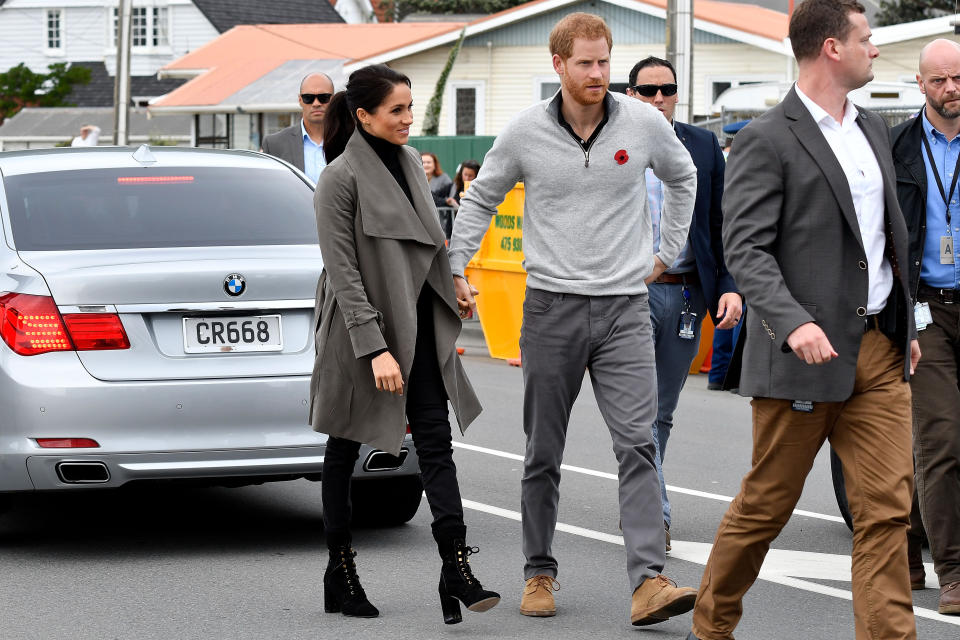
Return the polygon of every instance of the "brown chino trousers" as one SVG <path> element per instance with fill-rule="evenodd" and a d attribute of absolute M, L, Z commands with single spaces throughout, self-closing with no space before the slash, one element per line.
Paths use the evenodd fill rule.
<path fill-rule="evenodd" d="M 929 541 L 935 569 L 941 586 L 960 581 L 960 388 L 958 384 L 958 364 L 960 360 L 960 304 L 946 304 L 921 294 L 918 299 L 929 303 L 934 323 L 917 334 L 923 357 L 910 384 L 913 394 L 914 428 L 914 449 L 917 488 L 922 519 Z"/>
<path fill-rule="evenodd" d="M 693 617 L 693 634 L 704 640 L 729 640 L 742 614 L 742 598 L 757 577 L 767 551 L 791 515 L 818 451 L 828 438 L 843 462 L 849 504 L 854 521 L 852 576 L 856 640 L 916 639 L 909 578 L 906 541 L 912 495 L 911 414 L 909 385 L 902 379 L 903 353 L 876 328 L 864 334 L 859 353 L 853 394 L 843 403 L 814 403 L 813 413 L 792 410 L 791 400 L 753 398 L 753 465 L 720 524 L 700 586 Z"/>

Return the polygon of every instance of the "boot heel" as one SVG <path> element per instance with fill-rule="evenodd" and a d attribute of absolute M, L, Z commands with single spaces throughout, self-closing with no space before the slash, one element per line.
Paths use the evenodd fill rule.
<path fill-rule="evenodd" d="M 326 613 L 337 613 L 341 612 L 341 603 L 337 597 L 332 593 L 330 592 L 331 590 L 325 588 L 324 593 L 324 609 Z"/>
<path fill-rule="evenodd" d="M 444 623 L 450 625 L 462 622 L 462 616 L 458 600 L 454 597 L 449 595 L 442 579 L 441 580 L 438 589 L 444 621 Z"/>

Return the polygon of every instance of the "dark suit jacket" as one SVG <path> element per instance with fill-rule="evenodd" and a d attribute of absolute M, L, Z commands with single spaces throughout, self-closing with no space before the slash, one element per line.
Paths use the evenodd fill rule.
<path fill-rule="evenodd" d="M 868 270 L 850 190 L 840 165 L 821 131 L 794 89 L 779 104 L 738 133 L 727 166 L 724 196 L 724 236 L 727 264 L 750 308 L 740 387 L 742 395 L 823 402 L 846 400 L 852 393 L 868 295 Z M 895 178 L 887 128 L 881 117 L 861 109 L 857 120 L 876 155 L 883 176 L 888 255 L 894 270 L 894 285 L 884 311 L 884 323 L 904 351 L 903 378 L 909 378 L 909 341 L 915 334 L 905 269 L 907 258 L 907 231 L 896 197 Z M 840 356 L 821 366 L 808 365 L 794 355 L 785 342 L 790 333 L 806 322 L 817 322 Z"/>
<path fill-rule="evenodd" d="M 300 122 L 268 136 L 263 139 L 261 147 L 264 152 L 286 161 L 304 172 L 303 137 Z"/>
<path fill-rule="evenodd" d="M 718 301 L 723 294 L 737 291 L 736 285 L 725 264 L 722 237 L 723 216 L 721 202 L 723 193 L 725 160 L 716 137 L 712 132 L 699 127 L 677 122 L 675 127 L 678 137 L 689 152 L 697 170 L 697 194 L 688 237 L 697 269 L 706 303 L 715 321 Z"/>
<path fill-rule="evenodd" d="M 891 132 L 891 140 L 897 180 L 897 196 L 907 225 L 909 237 L 908 245 L 909 273 L 909 281 L 913 298 L 915 301 L 920 280 L 921 264 L 926 233 L 926 215 L 927 177 L 922 148 L 922 117 L 918 114 L 914 118 L 898 125 Z"/>

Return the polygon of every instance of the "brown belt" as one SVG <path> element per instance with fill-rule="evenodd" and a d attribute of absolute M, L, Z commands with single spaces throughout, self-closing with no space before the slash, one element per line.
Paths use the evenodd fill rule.
<path fill-rule="evenodd" d="M 664 273 L 654 280 L 655 283 L 678 284 L 699 284 L 700 281 L 697 272 L 693 271 L 680 274 L 674 274 Z"/>

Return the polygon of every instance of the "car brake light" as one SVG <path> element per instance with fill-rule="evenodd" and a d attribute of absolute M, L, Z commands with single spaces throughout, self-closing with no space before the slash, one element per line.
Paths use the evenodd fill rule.
<path fill-rule="evenodd" d="M 194 176 L 139 176 L 135 177 L 117 177 L 118 184 L 123 185 L 148 184 L 190 183 L 194 181 Z"/>
<path fill-rule="evenodd" d="M 99 448 L 99 443 L 93 439 L 87 438 L 36 438 L 35 440 L 41 448 Z"/>
<path fill-rule="evenodd" d="M 94 350 L 127 349 L 130 345 L 122 324 L 117 314 L 100 313 L 64 314 L 63 319 L 68 333 L 77 351 Z"/>
<path fill-rule="evenodd" d="M 52 297 L 26 294 L 8 293 L 0 296 L 0 336 L 15 353 L 22 355 L 34 355 L 54 351 L 72 350 L 73 346 L 63 324 L 61 317 Z"/>

